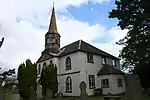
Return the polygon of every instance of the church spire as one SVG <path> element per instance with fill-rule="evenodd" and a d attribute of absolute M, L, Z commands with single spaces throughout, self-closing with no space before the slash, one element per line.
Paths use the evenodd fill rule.
<path fill-rule="evenodd" d="M 50 23 L 48 32 L 51 33 L 57 33 L 58 34 L 56 21 L 55 10 L 54 3 L 53 1 L 53 6 L 52 11 Z"/>
<path fill-rule="evenodd" d="M 47 52 L 48 50 L 49 53 L 53 53 L 57 54 L 59 52 L 60 44 L 60 37 L 61 37 L 57 30 L 57 27 L 55 13 L 54 3 L 53 1 L 53 6 L 52 11 L 50 23 L 48 31 L 45 35 L 45 51 Z"/>

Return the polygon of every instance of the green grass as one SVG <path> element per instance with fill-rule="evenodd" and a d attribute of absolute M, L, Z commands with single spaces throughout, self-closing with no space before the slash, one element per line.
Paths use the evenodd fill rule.
<path fill-rule="evenodd" d="M 90 96 L 91 100 L 104 100 L 102 96 L 100 97 L 91 97 Z M 144 95 L 143 100 L 150 100 L 150 96 L 145 96 Z M 125 100 L 123 96 L 122 100 Z"/>
<path fill-rule="evenodd" d="M 97 97 L 93 96 L 94 97 L 89 97 L 90 100 L 104 100 L 102 96 Z M 63 99 L 61 100 L 70 100 L 74 97 L 63 97 Z M 150 100 L 150 96 L 144 96 L 143 100 Z M 78 100 L 79 97 L 75 97 L 75 100 Z M 123 97 L 122 100 L 125 100 Z M 79 100 L 81 100 L 80 98 Z"/>

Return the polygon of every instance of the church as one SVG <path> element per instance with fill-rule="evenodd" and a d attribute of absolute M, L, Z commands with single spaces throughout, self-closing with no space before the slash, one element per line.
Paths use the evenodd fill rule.
<path fill-rule="evenodd" d="M 57 29 L 56 18 L 55 13 L 55 9 L 53 6 L 52 11 L 51 18 L 49 27 L 48 31 L 45 35 L 45 48 L 42 52 L 41 55 L 37 61 L 37 65 L 38 79 L 40 78 L 40 75 L 42 71 L 43 66 L 44 66 L 51 63 L 55 64 L 57 66 L 58 82 L 58 92 L 62 92 L 64 96 L 80 96 L 80 90 L 79 85 L 83 80 L 86 84 L 86 90 L 88 95 L 90 96 L 94 95 L 94 90 L 99 88 L 103 90 L 103 95 L 107 95 L 110 94 L 115 95 L 120 94 L 125 92 L 124 76 L 125 74 L 120 69 L 120 59 L 106 52 L 101 50 L 82 40 L 78 40 L 61 48 L 60 47 L 60 39 L 61 37 Z"/>

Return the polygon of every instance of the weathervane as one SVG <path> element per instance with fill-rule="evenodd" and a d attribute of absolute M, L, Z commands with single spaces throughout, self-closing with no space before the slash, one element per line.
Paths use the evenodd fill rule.
<path fill-rule="evenodd" d="M 55 5 L 54 6 L 55 0 L 53 0 L 53 8 Z"/>

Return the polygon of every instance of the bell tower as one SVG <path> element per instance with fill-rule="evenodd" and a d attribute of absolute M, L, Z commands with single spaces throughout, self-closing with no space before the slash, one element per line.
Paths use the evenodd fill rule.
<path fill-rule="evenodd" d="M 48 53 L 53 53 L 57 54 L 59 52 L 60 44 L 60 37 L 61 37 L 57 30 L 56 18 L 55 14 L 55 10 L 54 5 L 53 5 L 51 17 L 50 23 L 48 31 L 45 35 L 45 51 L 50 52 Z"/>

